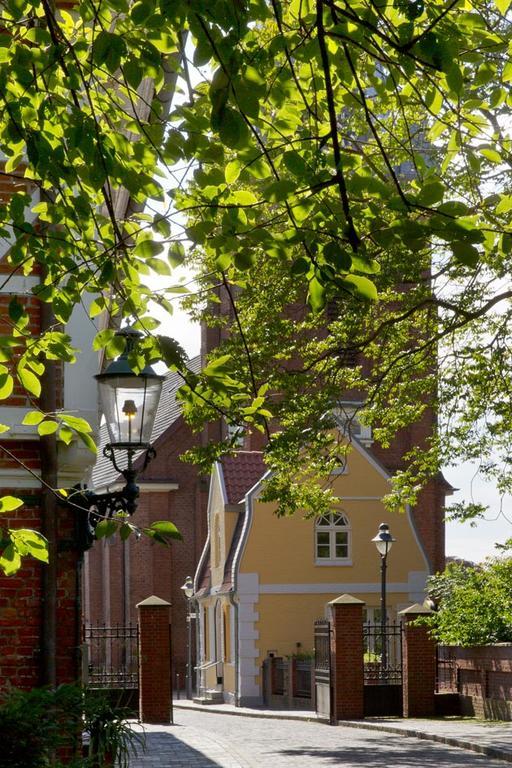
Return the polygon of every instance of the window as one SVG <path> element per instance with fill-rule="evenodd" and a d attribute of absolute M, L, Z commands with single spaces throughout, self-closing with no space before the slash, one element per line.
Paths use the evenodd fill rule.
<path fill-rule="evenodd" d="M 336 564 L 350 564 L 349 558 L 350 554 L 350 524 L 344 512 L 340 511 L 334 511 L 317 519 L 315 526 L 315 560 L 317 564 L 323 564 L 327 565 Z"/>
<path fill-rule="evenodd" d="M 340 401 L 334 412 L 335 419 L 342 433 L 350 440 L 355 437 L 365 446 L 369 446 L 373 443 L 371 427 L 362 424 L 359 419 L 358 415 L 363 406 L 363 403 Z"/>

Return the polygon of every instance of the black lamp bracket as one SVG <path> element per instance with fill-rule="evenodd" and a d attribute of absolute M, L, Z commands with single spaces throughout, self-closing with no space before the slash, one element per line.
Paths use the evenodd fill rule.
<path fill-rule="evenodd" d="M 75 486 L 68 495 L 66 503 L 74 509 L 83 511 L 85 515 L 77 515 L 77 539 L 80 549 L 84 551 L 91 547 L 95 539 L 95 528 L 101 520 L 109 519 L 119 513 L 131 515 L 136 511 L 139 494 L 139 488 L 135 481 L 138 474 L 146 469 L 149 463 L 156 455 L 155 449 L 149 445 L 120 444 L 106 444 L 103 451 L 104 456 L 110 460 L 118 473 L 123 476 L 126 482 L 124 487 L 119 490 L 98 494 L 82 486 Z M 128 466 L 122 470 L 117 464 L 114 451 L 117 447 L 128 452 Z M 146 450 L 141 466 L 136 471 L 133 467 L 133 455 L 142 448 Z"/>

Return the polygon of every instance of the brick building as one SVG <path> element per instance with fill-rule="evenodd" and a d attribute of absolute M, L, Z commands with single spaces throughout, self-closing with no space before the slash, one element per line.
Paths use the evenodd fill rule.
<path fill-rule="evenodd" d="M 57 442 L 54 435 L 39 437 L 36 426 L 27 426 L 22 423 L 27 412 L 38 408 L 48 411 L 64 408 L 88 419 L 94 425 L 97 418 L 96 387 L 92 375 L 98 368 L 97 355 L 84 353 L 73 366 L 47 362 L 42 379 L 42 392 L 39 400 L 31 396 L 16 382 L 12 393 L 0 403 L 0 423 L 10 426 L 8 431 L 3 433 L 0 442 L 0 495 L 12 495 L 23 499 L 24 505 L 9 515 L 2 515 L 2 524 L 12 528 L 31 528 L 44 533 L 50 541 L 51 562 L 48 566 L 26 557 L 21 569 L 13 576 L 0 575 L 0 687 L 7 685 L 29 688 L 46 683 L 58 683 L 77 679 L 79 671 L 80 617 L 79 585 L 81 554 L 78 542 L 76 513 L 57 503 L 55 495 L 46 487 L 71 487 L 85 478 L 93 460 L 92 454 L 74 440 L 69 446 Z M 35 338 L 52 322 L 47 306 L 40 302 L 34 293 L 40 281 L 40 274 L 36 269 L 26 276 L 7 262 L 11 239 L 3 237 L 0 242 L 0 335 L 11 336 L 13 329 L 8 307 L 13 301 L 22 306 L 28 315 L 26 331 Z M 77 347 L 90 350 L 94 329 L 87 322 L 84 307 L 78 307 L 70 319 L 67 329 Z M 16 192 L 28 192 L 35 204 L 39 198 L 37 190 L 12 177 L 0 175 L 0 202 L 8 202 Z M 8 365 L 16 366 L 16 357 Z"/>
<path fill-rule="evenodd" d="M 176 373 L 168 373 L 164 381 L 151 441 L 158 454 L 137 478 L 140 494 L 137 509 L 130 521 L 142 528 L 158 520 L 170 520 L 177 526 L 183 538 L 167 547 L 154 542 L 144 535 L 139 538 L 132 536 L 124 543 L 116 536 L 96 542 L 85 556 L 84 591 L 84 616 L 86 624 L 111 626 L 135 623 L 137 619 L 136 604 L 151 595 L 156 595 L 171 603 L 173 673 L 179 675 L 182 685 L 185 678 L 186 652 L 186 602 L 181 588 L 187 576 L 193 575 L 206 538 L 206 511 L 209 479 L 201 476 L 195 466 L 180 461 L 180 455 L 202 438 L 192 433 L 183 420 L 175 394 L 182 381 Z M 116 489 L 125 483 L 103 456 L 94 468 L 93 482 L 96 493 Z M 201 360 L 198 356 L 188 363 L 191 370 L 198 372 Z M 100 430 L 100 451 L 106 440 L 106 428 Z"/>

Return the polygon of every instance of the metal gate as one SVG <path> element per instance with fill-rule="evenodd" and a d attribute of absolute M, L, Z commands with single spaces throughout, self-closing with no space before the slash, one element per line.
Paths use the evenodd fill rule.
<path fill-rule="evenodd" d="M 316 620 L 314 628 L 315 672 L 315 691 L 316 711 L 319 718 L 332 723 L 334 715 L 334 703 L 332 675 L 331 639 L 332 629 L 329 620 Z"/>
<path fill-rule="evenodd" d="M 402 640 L 403 630 L 401 622 L 390 622 L 386 624 L 365 622 L 363 626 L 364 660 L 364 716 L 390 715 L 401 716 L 403 712 L 402 699 Z"/>
<path fill-rule="evenodd" d="M 138 627 L 136 623 L 124 626 L 86 625 L 84 631 L 85 656 L 84 661 L 84 679 L 91 688 L 138 690 Z"/>

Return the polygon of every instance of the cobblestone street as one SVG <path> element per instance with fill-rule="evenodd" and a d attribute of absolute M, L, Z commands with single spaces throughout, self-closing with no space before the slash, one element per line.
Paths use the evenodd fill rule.
<path fill-rule="evenodd" d="M 314 722 L 255 718 L 176 709 L 174 726 L 146 726 L 148 748 L 146 755 L 131 759 L 130 768 L 329 768 L 336 766 L 352 768 L 498 768 L 508 763 L 454 747 L 389 733 L 342 726 L 332 727 Z M 485 733 L 489 734 L 488 741 L 492 744 L 494 732 L 501 742 L 510 743 L 512 753 L 512 725 L 489 724 Z"/>

